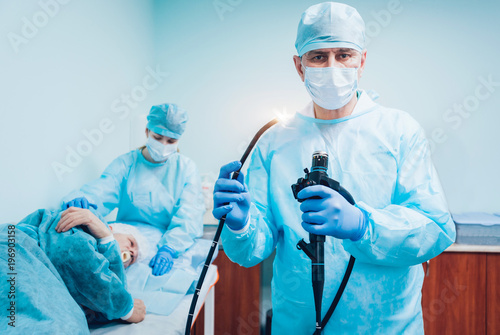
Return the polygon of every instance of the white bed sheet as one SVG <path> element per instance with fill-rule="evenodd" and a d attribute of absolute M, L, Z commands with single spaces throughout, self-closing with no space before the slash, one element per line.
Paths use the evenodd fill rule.
<path fill-rule="evenodd" d="M 115 322 L 108 324 L 98 328 L 91 327 L 90 332 L 93 335 L 99 335 L 103 334 L 112 335 L 142 335 L 146 334 L 150 335 L 158 334 L 171 335 L 184 334 L 188 314 L 193 294 L 187 294 L 181 301 L 177 307 L 170 315 L 166 316 L 151 314 L 147 314 L 143 322 L 135 324 L 127 324 Z M 195 316 L 198 314 L 210 289 L 214 286 L 218 279 L 217 266 L 210 265 L 203 285 L 200 294 L 195 312 Z"/>

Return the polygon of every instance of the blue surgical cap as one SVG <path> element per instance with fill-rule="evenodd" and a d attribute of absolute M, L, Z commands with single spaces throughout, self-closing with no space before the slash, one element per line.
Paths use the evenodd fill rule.
<path fill-rule="evenodd" d="M 302 15 L 298 28 L 295 46 L 300 57 L 308 51 L 326 48 L 350 48 L 362 52 L 365 42 L 365 25 L 363 20 L 359 14 L 354 8 L 344 4 L 332 2 L 326 2 L 309 7 Z"/>
<path fill-rule="evenodd" d="M 147 127 L 149 130 L 161 135 L 176 139 L 179 139 L 185 130 L 186 124 L 188 120 L 187 112 L 174 104 L 160 104 L 152 107 L 147 118 L 148 122 Z"/>

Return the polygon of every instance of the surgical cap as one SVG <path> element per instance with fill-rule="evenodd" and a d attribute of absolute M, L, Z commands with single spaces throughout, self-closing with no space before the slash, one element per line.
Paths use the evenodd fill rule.
<path fill-rule="evenodd" d="M 137 261 L 141 261 L 147 257 L 149 252 L 149 246 L 146 238 L 141 234 L 137 228 L 133 226 L 128 224 L 118 223 L 114 223 L 109 225 L 113 229 L 112 232 L 114 234 L 119 234 L 132 235 L 135 239 L 137 243 L 138 252 Z"/>
<path fill-rule="evenodd" d="M 363 20 L 359 14 L 354 8 L 344 4 L 332 2 L 325 2 L 310 7 L 303 13 L 299 24 L 295 46 L 300 57 L 308 51 L 326 48 L 350 48 L 362 52 L 365 44 L 365 25 Z"/>
<path fill-rule="evenodd" d="M 147 118 L 148 122 L 147 127 L 149 130 L 161 135 L 175 139 L 179 139 L 185 130 L 186 124 L 188 120 L 187 112 L 174 104 L 160 104 L 152 107 Z"/>

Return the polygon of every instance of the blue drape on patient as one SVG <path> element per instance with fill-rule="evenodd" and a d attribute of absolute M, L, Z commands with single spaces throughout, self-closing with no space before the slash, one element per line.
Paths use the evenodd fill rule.
<path fill-rule="evenodd" d="M 117 242 L 113 241 L 106 244 L 98 244 L 94 237 L 87 233 L 80 227 L 75 227 L 63 233 L 56 232 L 55 228 L 59 221 L 61 212 L 53 212 L 45 210 L 39 210 L 22 220 L 18 225 L 19 229 L 24 229 L 31 232 L 38 227 L 38 237 L 39 245 L 54 265 L 74 299 L 80 304 L 96 312 L 102 313 L 108 320 L 120 318 L 125 315 L 132 309 L 133 299 L 126 289 L 126 283 L 124 271 Z"/>
<path fill-rule="evenodd" d="M 8 325 L 9 319 L 3 317 L 0 323 L 0 334 L 40 334 L 44 332 L 52 334 L 89 334 L 85 315 L 82 310 L 71 296 L 58 272 L 33 237 L 37 236 L 36 229 L 32 229 L 29 235 L 19 229 L 15 229 L 15 255 L 14 276 L 9 275 L 8 262 L 8 238 L 9 224 L 1 224 L 0 229 L 0 308 L 2 315 L 6 315 L 11 301 L 15 301 L 15 328 Z M 11 287 L 8 279 L 15 278 L 12 300 L 8 298 Z"/>
<path fill-rule="evenodd" d="M 23 306 L 25 301 L 33 300 L 37 302 L 27 306 L 24 315 L 28 315 L 27 327 L 39 327 L 41 318 L 45 320 L 52 320 L 57 323 L 58 317 L 52 312 L 45 312 L 45 305 L 56 305 L 60 304 L 63 312 L 72 309 L 71 305 L 76 306 L 79 314 L 84 315 L 81 309 L 78 304 L 86 307 L 90 321 L 101 314 L 107 319 L 116 319 L 125 315 L 132 309 L 133 299 L 126 289 L 126 283 L 124 271 L 117 242 L 113 241 L 105 244 L 100 244 L 89 234 L 80 227 L 75 227 L 64 233 L 57 233 L 55 228 L 60 218 L 61 213 L 44 210 L 38 210 L 28 216 L 16 225 L 16 231 L 20 237 L 17 241 L 17 247 L 19 251 L 16 256 L 17 270 L 23 273 L 23 277 L 19 276 L 20 284 L 24 297 Z M 55 294 L 49 294 L 46 300 L 39 292 L 47 292 L 55 289 Z M 2 234 L 2 248 L 6 248 L 6 234 Z M 29 278 L 42 278 L 43 280 L 30 280 L 24 284 L 20 283 Z M 84 328 L 88 330 L 84 316 Z M 54 273 L 49 276 L 47 269 Z M 4 281 L 1 288 L 4 290 Z"/>

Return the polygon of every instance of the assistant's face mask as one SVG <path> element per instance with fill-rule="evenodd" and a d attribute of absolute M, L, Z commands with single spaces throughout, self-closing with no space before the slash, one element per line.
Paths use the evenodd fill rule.
<path fill-rule="evenodd" d="M 172 144 L 163 144 L 154 139 L 151 136 L 147 138 L 146 146 L 153 160 L 157 162 L 162 162 L 168 159 L 170 155 L 177 151 L 177 142 Z"/>
<path fill-rule="evenodd" d="M 305 77 L 304 83 L 308 92 L 315 103 L 321 107 L 330 110 L 338 109 L 346 105 L 352 98 L 357 90 L 358 78 L 358 68 L 315 67 L 307 67 L 303 65 L 305 69 Z"/>

